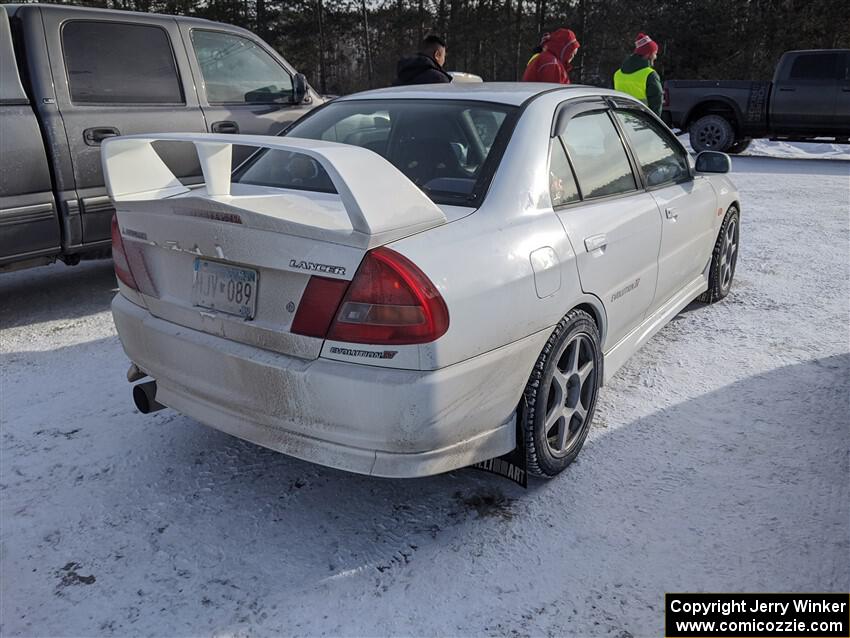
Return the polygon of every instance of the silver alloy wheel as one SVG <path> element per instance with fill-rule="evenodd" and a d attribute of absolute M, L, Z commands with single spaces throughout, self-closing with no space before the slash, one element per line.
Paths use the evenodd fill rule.
<path fill-rule="evenodd" d="M 730 287 L 734 271 L 738 248 L 738 227 L 737 220 L 733 218 L 729 222 L 724 235 L 722 249 L 721 247 L 720 262 L 721 288 L 725 291 Z"/>
<path fill-rule="evenodd" d="M 579 436 L 585 426 L 596 386 L 595 347 L 589 337 L 584 334 L 578 334 L 570 341 L 564 344 L 558 354 L 548 394 L 545 424 L 545 433 L 548 447 L 551 454 L 556 457 L 562 457 L 566 455 Z"/>

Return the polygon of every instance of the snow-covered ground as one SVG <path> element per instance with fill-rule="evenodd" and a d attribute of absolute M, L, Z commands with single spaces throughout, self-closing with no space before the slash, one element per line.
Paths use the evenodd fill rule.
<path fill-rule="evenodd" d="M 847 328 L 850 323 L 850 163 L 742 157 L 732 160 L 743 199 L 741 259 L 731 297 L 711 307 L 693 304 L 653 339 L 603 390 L 593 431 L 577 463 L 553 482 L 534 482 L 527 491 L 497 477 L 469 469 L 423 480 L 383 480 L 324 469 L 236 440 L 168 410 L 144 417 L 133 410 L 125 374 L 127 365 L 107 310 L 114 284 L 110 262 L 43 268 L 0 276 L 0 419 L 3 425 L 0 452 L 0 635 L 42 636 L 470 635 L 659 636 L 663 631 L 663 594 L 668 591 L 850 591 L 850 359 Z"/>
<path fill-rule="evenodd" d="M 740 154 L 740 156 L 766 157 L 792 159 L 822 159 L 850 160 L 850 145 L 827 142 L 798 142 L 772 141 L 765 139 L 753 139 L 747 149 Z M 695 153 L 690 144 L 688 133 L 679 132 L 679 139 L 691 153 Z"/>
<path fill-rule="evenodd" d="M 790 142 L 772 142 L 762 139 L 757 139 L 752 141 L 750 145 L 741 155 L 746 156 L 760 156 L 797 159 L 833 159 L 850 160 L 850 145 L 821 142 L 798 143 Z"/>

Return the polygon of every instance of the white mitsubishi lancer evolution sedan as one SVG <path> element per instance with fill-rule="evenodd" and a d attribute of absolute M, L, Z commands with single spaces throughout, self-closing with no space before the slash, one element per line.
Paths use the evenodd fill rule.
<path fill-rule="evenodd" d="M 113 137 L 102 144 L 108 188 L 117 210 L 111 237 L 119 291 L 112 304 L 115 325 L 131 364 L 128 376 L 141 413 L 168 407 L 242 439 L 318 464 L 382 477 L 415 477 L 444 472 L 521 450 L 528 473 L 549 478 L 564 470 L 579 453 L 591 424 L 599 390 L 640 346 L 696 297 L 711 303 L 729 294 L 739 245 L 739 201 L 727 155 L 707 151 L 692 159 L 667 127 L 640 103 L 620 93 L 588 87 L 522 83 L 387 88 L 342 97 L 308 114 L 280 137 L 190 134 Z M 205 184 L 190 188 L 174 175 L 160 155 L 163 144 L 195 145 Z M 253 153 L 233 171 L 233 147 L 250 147 Z"/>

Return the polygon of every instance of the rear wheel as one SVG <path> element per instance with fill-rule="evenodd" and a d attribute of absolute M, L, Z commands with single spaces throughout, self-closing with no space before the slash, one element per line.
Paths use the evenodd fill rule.
<path fill-rule="evenodd" d="M 523 431 L 525 437 L 528 471 L 535 476 L 552 477 L 564 470 L 577 456 L 588 433 L 592 420 L 601 379 L 602 361 L 599 332 L 593 318 L 582 310 L 573 310 L 562 319 L 550 337 L 535 366 L 525 391 L 528 406 Z"/>
<path fill-rule="evenodd" d="M 733 126 L 725 117 L 718 115 L 706 115 L 695 121 L 690 128 L 690 140 L 692 148 L 697 152 L 709 150 L 714 151 L 725 151 L 732 146 L 735 140 L 735 132 Z"/>
<path fill-rule="evenodd" d="M 700 296 L 699 300 L 708 303 L 716 302 L 726 297 L 730 291 L 736 267 L 738 253 L 740 232 L 740 222 L 738 209 L 732 206 L 727 212 L 718 235 L 712 255 L 709 277 L 709 286 L 707 291 Z"/>

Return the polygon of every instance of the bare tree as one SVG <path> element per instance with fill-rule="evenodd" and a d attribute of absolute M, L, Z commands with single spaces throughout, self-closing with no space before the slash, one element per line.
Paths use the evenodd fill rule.
<path fill-rule="evenodd" d="M 365 55 L 367 68 L 367 75 L 368 87 L 372 89 L 373 83 L 373 69 L 371 48 L 369 30 L 368 17 L 368 13 L 365 0 L 361 0 L 362 17 L 364 38 Z"/>
<path fill-rule="evenodd" d="M 327 83 L 325 63 L 325 54 L 326 48 L 324 35 L 323 0 L 317 0 L 318 43 L 319 55 L 319 63 L 320 89 L 322 93 L 327 93 Z"/>

